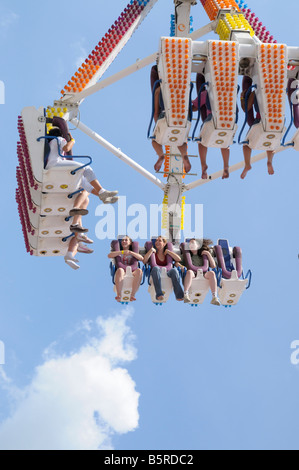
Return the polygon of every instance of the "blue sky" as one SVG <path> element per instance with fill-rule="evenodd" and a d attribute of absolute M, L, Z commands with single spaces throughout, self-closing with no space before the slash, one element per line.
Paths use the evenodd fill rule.
<path fill-rule="evenodd" d="M 91 256 L 80 255 L 81 270 L 72 272 L 60 258 L 44 259 L 29 257 L 25 252 L 14 200 L 17 132 L 16 127 L 17 117 L 24 106 L 47 106 L 60 96 L 60 91 L 76 70 L 78 61 L 91 51 L 127 4 L 122 0 L 108 2 L 87 0 L 82 10 L 82 2 L 52 1 L 51 8 L 35 0 L 24 1 L 0 1 L 1 79 L 6 86 L 6 104 L 0 106 L 1 152 L 3 163 L 2 221 L 0 340 L 5 344 L 6 362 L 0 372 L 0 448 L 137 449 L 298 449 L 299 387 L 299 370 L 290 361 L 292 341 L 299 339 L 297 292 L 298 268 L 298 221 L 295 201 L 298 197 L 298 154 L 291 150 L 275 157 L 275 177 L 267 176 L 265 161 L 258 163 L 245 181 L 241 181 L 237 172 L 227 181 L 217 181 L 188 193 L 186 203 L 204 205 L 204 233 L 216 242 L 218 238 L 228 238 L 232 246 L 242 246 L 245 268 L 253 271 L 253 284 L 236 308 L 228 309 L 212 307 L 208 301 L 198 310 L 171 301 L 162 309 L 153 306 L 144 286 L 133 308 L 123 308 L 115 303 L 108 267 L 109 242 L 96 240 L 95 235 L 97 200 L 92 200 L 86 221 L 95 240 L 95 253 Z M 84 102 L 81 108 L 81 120 L 151 171 L 156 158 L 146 137 L 150 114 L 149 67 L 120 82 Z M 140 203 L 147 205 L 162 202 L 162 192 L 78 131 L 74 131 L 77 153 L 93 155 L 93 167 L 106 188 L 118 188 L 121 195 L 127 195 L 127 204 Z M 114 73 L 157 50 L 160 35 L 168 35 L 173 1 L 160 0 L 105 76 Z M 250 7 L 279 41 L 295 46 L 297 25 L 292 15 L 282 17 L 280 2 L 250 0 Z M 207 23 L 207 16 L 199 3 L 192 11 L 195 29 Z M 220 152 L 210 149 L 208 157 L 210 172 L 221 168 Z M 235 145 L 231 153 L 232 164 L 242 160 L 242 149 Z M 288 12 L 297 6 L 296 0 L 289 0 Z M 199 173 L 199 160 L 193 167 Z"/>

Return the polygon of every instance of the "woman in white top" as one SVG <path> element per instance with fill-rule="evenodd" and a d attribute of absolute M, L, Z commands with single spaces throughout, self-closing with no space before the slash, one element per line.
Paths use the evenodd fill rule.
<path fill-rule="evenodd" d="M 71 141 L 67 142 L 62 136 L 62 131 L 58 128 L 52 128 L 49 133 L 49 136 L 58 137 L 49 141 L 50 151 L 46 167 L 47 171 L 55 166 L 72 167 L 78 163 L 78 167 L 83 166 L 78 162 L 65 158 L 65 154 L 71 151 L 75 143 L 75 141 L 69 133 Z M 91 167 L 88 166 L 83 169 L 83 176 L 85 180 L 93 189 L 92 193 L 100 198 L 101 201 L 105 204 L 116 203 L 118 199 L 117 195 L 119 191 L 108 191 L 103 188 L 97 179 L 95 174 Z"/>

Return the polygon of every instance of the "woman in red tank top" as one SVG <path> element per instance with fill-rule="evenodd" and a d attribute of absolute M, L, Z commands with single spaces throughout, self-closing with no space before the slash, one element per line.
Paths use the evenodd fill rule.
<path fill-rule="evenodd" d="M 144 265 L 148 262 L 153 254 L 155 254 L 155 257 L 157 266 L 152 267 L 151 274 L 155 288 L 156 292 L 156 297 L 157 301 L 163 301 L 164 297 L 162 289 L 161 272 L 161 268 L 168 266 L 167 259 L 167 254 L 171 257 L 174 262 L 178 262 L 181 258 L 177 254 L 165 248 L 167 244 L 167 240 L 163 237 L 159 236 L 156 241 L 155 246 L 150 249 L 144 258 Z M 169 270 L 167 274 L 169 278 L 171 278 L 175 295 L 177 300 L 181 302 L 184 298 L 184 292 L 181 286 L 178 271 L 174 267 Z"/>

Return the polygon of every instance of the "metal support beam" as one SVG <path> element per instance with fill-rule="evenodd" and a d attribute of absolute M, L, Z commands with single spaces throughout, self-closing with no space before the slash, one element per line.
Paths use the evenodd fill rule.
<path fill-rule="evenodd" d="M 71 121 L 75 126 L 86 134 L 106 149 L 128 165 L 164 191 L 165 185 L 155 176 L 149 172 L 121 151 L 121 149 L 117 148 L 110 143 L 94 131 L 89 128 L 81 122 L 76 119 L 72 119 Z"/>
<path fill-rule="evenodd" d="M 79 103 L 86 98 L 132 74 L 156 62 L 158 52 L 157 52 L 150 55 L 145 58 L 140 60 L 138 59 L 135 63 L 115 74 L 101 81 L 94 85 L 87 88 L 80 93 L 64 97 L 63 104 L 65 105 L 69 104 Z M 214 21 L 207 25 L 197 30 L 189 36 L 194 40 L 198 39 L 205 35 L 214 30 L 216 22 Z"/>
<path fill-rule="evenodd" d="M 184 191 L 187 191 L 206 184 L 217 179 L 222 178 L 223 174 L 223 170 L 220 171 L 215 173 L 209 176 L 207 180 L 201 179 L 195 181 L 184 186 Z M 264 152 L 252 157 L 251 162 L 252 164 L 267 158 L 267 152 Z M 241 162 L 231 166 L 230 169 L 230 173 L 232 173 L 239 170 L 244 168 L 244 161 Z M 286 150 L 291 147 L 281 147 L 274 153 L 277 154 Z"/>

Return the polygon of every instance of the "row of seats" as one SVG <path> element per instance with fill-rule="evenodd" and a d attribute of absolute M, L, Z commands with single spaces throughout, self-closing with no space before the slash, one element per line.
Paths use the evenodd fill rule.
<path fill-rule="evenodd" d="M 54 167 L 49 170 L 45 170 L 46 157 L 49 150 L 46 127 L 45 108 L 28 107 L 23 109 L 22 114 L 18 119 L 19 141 L 17 145 L 18 162 L 16 199 L 27 252 L 36 256 L 63 256 L 67 253 L 68 240 L 72 235 L 69 228 L 70 224 L 69 212 L 73 206 L 73 197 L 80 188 L 80 183 L 82 175 L 81 165 L 76 162 L 67 168 L 59 167 Z M 59 117 L 54 125 L 63 127 L 67 124 Z"/>
<path fill-rule="evenodd" d="M 242 253 L 241 248 L 237 247 L 231 248 L 227 240 L 218 240 L 218 244 L 214 246 L 214 257 L 217 268 L 215 270 L 217 278 L 219 290 L 219 298 L 223 306 L 230 307 L 238 303 L 244 291 L 250 287 L 252 275 L 250 269 L 245 277 L 242 264 Z M 193 266 L 190 252 L 188 249 L 188 241 L 180 245 L 180 249 L 175 248 L 172 243 L 168 243 L 166 247 L 168 250 L 173 251 L 182 256 L 187 267 L 184 271 L 179 269 L 183 283 L 187 269 L 191 269 L 196 274 L 196 278 L 193 280 L 191 290 L 189 291 L 191 300 L 190 306 L 197 306 L 203 304 L 209 289 L 209 282 L 204 278 L 204 274 L 209 270 L 209 263 L 204 255 L 202 267 Z M 167 267 L 161 268 L 162 286 L 164 294 L 164 301 L 161 303 L 156 300 L 156 294 L 151 277 L 151 269 L 156 266 L 155 259 L 155 255 L 152 255 L 147 266 L 143 267 L 143 285 L 148 278 L 149 291 L 153 304 L 160 305 L 167 302 L 173 289 L 171 281 L 166 274 L 173 266 L 173 261 L 171 257 L 167 255 Z M 124 304 L 129 304 L 132 291 L 133 278 L 132 274 L 140 265 L 137 260 L 130 266 L 124 266 L 121 262 L 120 257 L 116 257 L 110 264 L 111 276 L 114 284 L 116 269 L 123 268 L 126 272 L 121 295 L 121 302 Z M 155 245 L 155 237 L 146 243 L 144 248 L 140 249 L 138 242 L 133 242 L 132 247 L 132 251 L 144 255 Z M 112 242 L 112 251 L 120 251 L 122 237 L 120 237 Z"/>
<path fill-rule="evenodd" d="M 252 84 L 245 91 L 249 93 L 255 91 L 256 101 L 260 116 L 254 126 L 250 128 L 244 141 L 239 138 L 239 143 L 248 144 L 251 149 L 274 151 L 279 148 L 285 136 L 286 92 L 288 80 L 296 76 L 298 70 L 288 67 L 288 47 L 283 44 L 267 44 L 257 43 L 255 38 L 245 34 L 243 45 L 236 41 L 223 41 L 209 40 L 205 42 L 195 42 L 190 39 L 162 37 L 159 50 L 158 67 L 164 110 L 154 129 L 153 137 L 160 145 L 181 146 L 189 139 L 192 116 L 191 94 L 192 90 L 191 73 L 201 74 L 205 78 L 198 90 L 199 104 L 206 90 L 209 115 L 204 121 L 200 130 L 196 134 L 197 124 L 192 136 L 194 141 L 199 141 L 206 147 L 226 148 L 232 145 L 237 131 L 238 111 L 238 74 L 247 75 Z M 298 83 L 293 80 L 289 83 L 294 97 L 294 88 L 298 89 Z M 296 147 L 298 138 L 297 133 L 291 144 Z M 245 123 L 248 123 L 248 109 L 245 110 Z M 294 105 L 298 107 L 298 93 Z M 249 54 L 245 46 L 252 47 Z M 195 63 L 197 56 L 201 59 Z M 199 122 L 200 110 L 197 117 Z M 150 125 L 148 136 L 150 136 Z"/>

